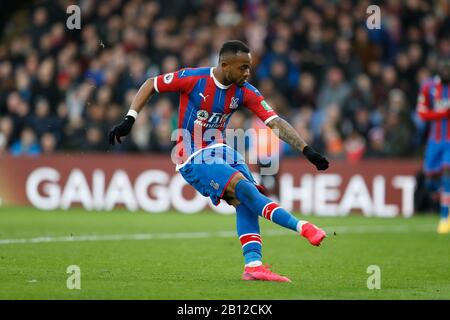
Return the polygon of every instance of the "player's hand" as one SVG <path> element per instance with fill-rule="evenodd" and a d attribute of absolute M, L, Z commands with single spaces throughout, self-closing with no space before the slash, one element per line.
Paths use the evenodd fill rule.
<path fill-rule="evenodd" d="M 111 145 L 115 145 L 115 141 L 117 138 L 117 142 L 121 143 L 121 137 L 128 135 L 130 132 L 135 120 L 132 116 L 126 116 L 124 120 L 120 124 L 116 126 L 110 131 L 109 136 L 109 142 Z"/>
<path fill-rule="evenodd" d="M 329 161 L 324 157 L 313 149 L 313 148 L 309 146 L 307 146 L 303 148 L 303 153 L 308 160 L 315 165 L 318 170 L 326 170 L 329 166 Z"/>

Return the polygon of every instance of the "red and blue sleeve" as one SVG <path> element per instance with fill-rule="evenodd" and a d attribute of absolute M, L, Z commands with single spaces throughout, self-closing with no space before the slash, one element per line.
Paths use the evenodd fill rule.
<path fill-rule="evenodd" d="M 260 94 L 258 90 L 253 88 L 250 89 L 246 87 L 244 90 L 244 95 L 243 104 L 249 109 L 261 120 L 266 124 L 270 121 L 278 116 L 277 114 L 269 105 L 264 99 L 264 97 Z"/>
<path fill-rule="evenodd" d="M 191 89 L 192 85 L 191 77 L 183 77 L 185 70 L 186 69 L 182 69 L 175 72 L 159 75 L 154 78 L 154 86 L 155 90 L 159 93 L 170 92 L 187 92 Z"/>
<path fill-rule="evenodd" d="M 450 117 L 450 110 L 447 109 L 443 110 L 433 110 L 430 101 L 430 87 L 432 83 L 428 82 L 421 86 L 420 93 L 418 99 L 417 106 L 417 110 L 418 114 L 422 120 L 429 121 L 444 119 Z"/>

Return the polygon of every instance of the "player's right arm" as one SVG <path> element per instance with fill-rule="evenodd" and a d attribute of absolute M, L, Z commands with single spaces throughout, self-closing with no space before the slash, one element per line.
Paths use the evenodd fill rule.
<path fill-rule="evenodd" d="M 172 92 L 182 92 L 190 89 L 190 83 L 189 79 L 183 78 L 184 68 L 182 70 L 175 72 L 157 76 L 156 77 L 147 79 L 140 87 L 131 104 L 129 111 L 123 121 L 112 129 L 109 134 L 109 144 L 114 145 L 116 140 L 121 144 L 121 137 L 125 136 L 129 134 L 135 121 L 139 113 L 150 99 L 155 93 Z"/>
<path fill-rule="evenodd" d="M 114 146 L 116 141 L 121 144 L 121 137 L 128 135 L 130 132 L 139 112 L 140 112 L 147 102 L 153 95 L 156 91 L 154 87 L 154 78 L 150 78 L 143 83 L 139 89 L 132 102 L 129 110 L 127 114 L 121 123 L 117 125 L 110 131 L 109 136 L 109 143 Z"/>
<path fill-rule="evenodd" d="M 437 109 L 438 110 L 433 110 L 430 99 L 430 90 L 431 82 L 427 82 L 421 86 L 417 104 L 417 112 L 420 118 L 425 121 L 429 121 L 438 120 L 450 117 L 450 109 L 446 108 L 441 110 Z"/>

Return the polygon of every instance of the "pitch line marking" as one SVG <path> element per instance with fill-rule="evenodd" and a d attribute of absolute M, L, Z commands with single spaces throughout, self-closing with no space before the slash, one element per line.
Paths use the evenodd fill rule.
<path fill-rule="evenodd" d="M 102 241 L 142 240 L 161 240 L 184 239 L 224 238 L 235 237 L 236 231 L 217 231 L 215 232 L 191 232 L 169 233 L 118 234 L 114 235 L 89 235 L 73 236 L 55 237 L 51 236 L 16 239 L 0 239 L 0 245 L 15 244 L 45 243 L 62 242 Z M 435 225 L 424 225 L 412 227 L 402 225 L 392 226 L 380 226 L 347 226 L 323 227 L 328 234 L 333 234 L 333 232 L 340 234 L 377 233 L 397 233 L 420 232 L 434 232 Z M 278 236 L 295 234 L 293 231 L 283 230 L 267 230 L 262 232 L 262 236 Z"/>

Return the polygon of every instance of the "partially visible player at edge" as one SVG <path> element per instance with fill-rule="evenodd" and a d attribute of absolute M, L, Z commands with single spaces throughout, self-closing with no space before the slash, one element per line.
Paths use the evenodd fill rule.
<path fill-rule="evenodd" d="M 426 148 L 424 158 L 424 171 L 426 176 L 428 189 L 432 192 L 440 192 L 440 220 L 437 229 L 438 234 L 446 234 L 450 233 L 450 222 L 449 218 L 450 202 L 450 91 L 450 57 L 444 57 L 438 61 L 438 68 L 436 76 L 425 81 L 422 85 L 418 100 L 417 111 L 420 117 L 431 124 Z"/>
<path fill-rule="evenodd" d="M 310 162 L 314 164 L 318 170 L 327 170 L 329 161 L 312 149 L 285 120 L 281 119 L 265 101 L 259 91 L 247 82 L 252 64 L 252 58 L 248 47 L 242 41 L 232 40 L 224 43 L 219 54 L 219 66 L 210 68 L 187 68 L 174 72 L 148 79 L 140 88 L 133 100 L 128 113 L 123 122 L 113 128 L 110 133 L 109 141 L 113 146 L 116 139 L 121 144 L 121 137 L 128 135 L 139 112 L 155 92 L 179 92 L 180 96 L 178 128 L 187 130 L 191 136 L 191 144 L 184 144 L 181 150 L 176 150 L 179 160 L 177 167 L 184 179 L 203 195 L 210 198 L 216 206 L 222 199 L 236 208 L 237 233 L 242 246 L 245 263 L 242 279 L 287 282 L 291 282 L 288 278 L 275 273 L 262 263 L 262 245 L 258 218 L 261 216 L 298 233 L 307 239 L 312 245 L 319 246 L 326 235 L 323 230 L 306 221 L 299 220 L 263 194 L 263 188 L 256 183 L 242 157 L 238 152 L 223 143 L 224 130 L 233 112 L 240 107 L 246 107 L 254 113 L 283 140 L 302 152 Z M 209 129 L 216 130 L 222 137 L 204 138 L 199 144 L 195 136 Z M 225 162 L 225 158 L 234 160 Z"/>

